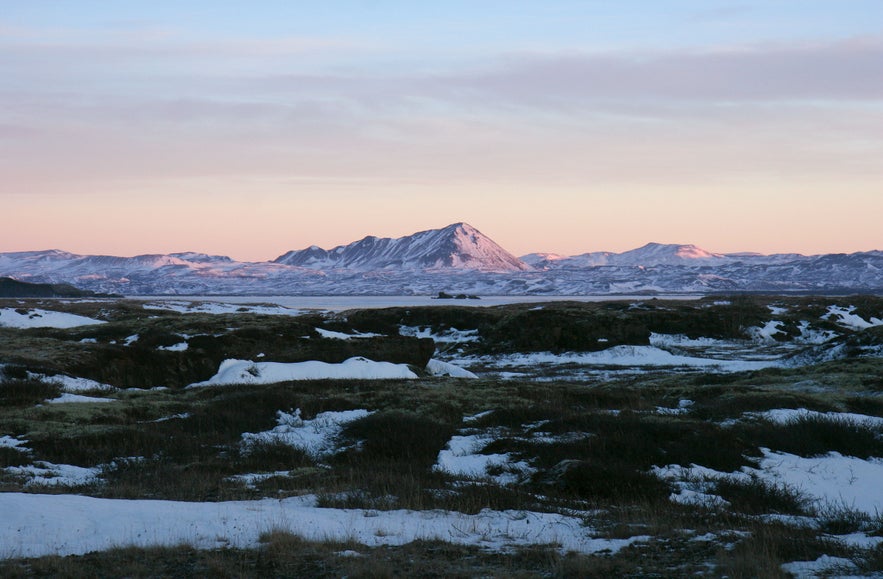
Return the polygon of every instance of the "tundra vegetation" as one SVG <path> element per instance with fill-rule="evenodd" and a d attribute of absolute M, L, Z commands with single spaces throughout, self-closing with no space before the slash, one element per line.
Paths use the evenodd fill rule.
<path fill-rule="evenodd" d="M 682 301 L 567 302 L 493 307 L 439 306 L 329 312 L 272 312 L 272 306 L 221 312 L 126 300 L 0 300 L 0 312 L 64 312 L 104 322 L 74 327 L 0 327 L 0 490 L 5 493 L 74 494 L 110 499 L 159 499 L 200 503 L 313 497 L 317 509 L 350 509 L 366 518 L 388 512 L 474 515 L 491 512 L 560 514 L 580 520 L 583 534 L 611 546 L 594 551 L 564 548 L 558 537 L 499 546 L 425 538 L 399 544 L 344 535 L 318 540 L 300 535 L 295 527 L 265 529 L 257 546 L 205 549 L 187 543 L 116 547 L 87 553 L 28 557 L 4 552 L 1 576 L 543 576 L 715 576 L 738 577 L 883 573 L 883 494 L 879 492 L 883 461 L 883 299 L 859 295 L 841 298 L 745 296 Z M 355 356 L 409 366 L 417 379 L 261 381 L 262 363 L 342 362 Z M 223 360 L 253 361 L 253 383 L 212 384 Z M 471 369 L 476 379 L 431 375 L 431 358 Z"/>

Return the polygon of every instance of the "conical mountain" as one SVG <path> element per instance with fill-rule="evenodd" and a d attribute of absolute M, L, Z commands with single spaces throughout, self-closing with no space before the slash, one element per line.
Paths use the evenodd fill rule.
<path fill-rule="evenodd" d="M 355 242 L 326 250 L 315 246 L 286 253 L 273 261 L 277 263 L 317 269 L 344 269 L 360 271 L 395 270 L 474 270 L 492 272 L 507 272 L 531 270 L 530 266 L 523 262 L 467 223 L 456 223 L 443 228 L 423 231 L 399 238 L 381 238 L 369 236 Z"/>

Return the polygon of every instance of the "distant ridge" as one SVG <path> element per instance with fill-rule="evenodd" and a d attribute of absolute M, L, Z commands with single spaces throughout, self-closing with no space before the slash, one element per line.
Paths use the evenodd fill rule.
<path fill-rule="evenodd" d="M 0 253 L 0 276 L 48 284 L 65 283 L 104 294 L 143 295 L 436 295 L 440 292 L 471 295 L 642 295 L 750 292 L 779 293 L 883 293 L 883 251 L 806 256 L 796 254 L 714 253 L 690 244 L 649 243 L 636 249 L 619 253 L 600 251 L 571 256 L 536 253 L 517 258 L 469 224 L 462 222 L 397 238 L 369 237 L 328 250 L 315 246 L 285 253 L 273 261 L 239 262 L 228 257 L 192 252 L 121 257 L 102 255 L 78 255 L 58 250 Z"/>
<path fill-rule="evenodd" d="M 48 284 L 23 282 L 7 277 L 0 277 L 0 298 L 23 298 L 86 297 L 95 296 L 94 292 L 79 289 L 69 284 Z"/>
<path fill-rule="evenodd" d="M 540 269 L 577 268 L 604 266 L 618 266 L 623 267 L 634 266 L 683 265 L 697 265 L 701 262 L 722 262 L 727 260 L 729 256 L 710 252 L 691 244 L 664 244 L 651 242 L 639 248 L 620 253 L 606 252 L 596 252 L 570 256 L 538 253 L 521 256 L 522 260 Z"/>

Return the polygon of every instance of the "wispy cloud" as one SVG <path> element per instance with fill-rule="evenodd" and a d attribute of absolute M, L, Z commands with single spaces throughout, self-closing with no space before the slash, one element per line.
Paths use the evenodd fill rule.
<path fill-rule="evenodd" d="M 502 206 L 515 213 L 515 196 L 535 208 L 528 191 L 542 192 L 561 213 L 591 212 L 590 196 L 623 211 L 643 200 L 648 221 L 664 214 L 660 207 L 673 198 L 686 215 L 707 201 L 739 190 L 760 191 L 754 211 L 782 186 L 797 207 L 802 193 L 820 195 L 824 187 L 835 187 L 843 199 L 869 195 L 883 179 L 883 74 L 883 39 L 875 37 L 828 41 L 712 46 L 702 49 L 567 51 L 459 54 L 422 63 L 419 53 L 409 58 L 352 37 L 195 37 L 180 30 L 138 22 L 113 24 L 93 38 L 82 32 L 0 31 L 0 181 L 0 196 L 38 194 L 73 202 L 82 195 L 106 195 L 124 209 L 126 191 L 140 198 L 159 190 L 186 197 L 191 206 L 210 205 L 216 194 L 267 191 L 268 206 L 285 201 L 288 208 L 319 207 L 331 213 L 335 194 L 353 207 L 355 221 L 368 209 L 356 202 L 360 194 L 383 196 L 389 205 L 369 210 L 390 215 L 408 199 L 414 214 L 431 205 L 438 214 L 451 211 L 449 199 L 494 216 Z M 408 197 L 415 190 L 425 198 Z"/>
<path fill-rule="evenodd" d="M 493 97 L 496 101 L 547 106 L 588 103 L 608 100 L 635 101 L 741 102 L 748 101 L 808 101 L 830 99 L 883 100 L 883 76 L 880 72 L 883 59 L 883 39 L 858 39 L 830 44 L 730 47 L 714 50 L 673 52 L 658 54 L 573 54 L 538 56 L 528 55 L 510 57 L 499 65 L 481 71 L 435 79 L 437 88 L 446 87 L 454 94 L 472 94 L 478 97 Z"/>

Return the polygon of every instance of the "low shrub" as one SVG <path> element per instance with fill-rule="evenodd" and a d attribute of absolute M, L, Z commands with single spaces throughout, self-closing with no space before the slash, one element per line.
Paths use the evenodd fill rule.
<path fill-rule="evenodd" d="M 850 508 L 844 505 L 829 505 L 821 510 L 816 516 L 819 528 L 822 532 L 835 535 L 839 535 L 863 532 L 874 532 L 879 531 L 879 521 L 875 521 L 865 512 Z"/>
<path fill-rule="evenodd" d="M 551 467 L 549 459 L 556 461 L 568 458 L 601 460 L 628 464 L 637 470 L 647 470 L 655 465 L 678 464 L 685 466 L 696 463 L 718 470 L 729 471 L 744 465 L 744 454 L 756 452 L 756 448 L 748 445 L 734 433 L 713 423 L 677 416 L 658 416 L 624 412 L 619 414 L 592 414 L 566 421 L 553 421 L 543 426 L 542 430 L 556 434 L 583 432 L 593 435 L 577 442 L 561 442 L 533 449 L 540 457 L 549 456 L 543 463 Z M 562 456 L 565 450 L 576 454 L 569 456 Z"/>
<path fill-rule="evenodd" d="M 748 514 L 762 514 L 771 513 L 791 515 L 808 515 L 810 506 L 809 501 L 797 490 L 782 484 L 774 483 L 752 475 L 749 479 L 726 477 L 717 480 L 715 484 L 715 493 L 730 503 L 733 510 Z"/>
<path fill-rule="evenodd" d="M 28 371 L 26 367 L 18 365 L 9 364 L 0 367 L 0 382 L 7 380 L 18 380 L 23 381 L 28 379 Z"/>
<path fill-rule="evenodd" d="M 671 491 L 667 484 L 654 475 L 633 469 L 626 465 L 609 463 L 602 461 L 575 461 L 560 473 L 554 485 L 560 492 L 578 499 L 599 503 L 604 501 L 629 502 L 638 501 L 642 502 L 667 499 Z"/>
<path fill-rule="evenodd" d="M 155 430 L 142 429 L 132 426 L 125 426 L 91 430 L 78 435 L 34 437 L 29 444 L 37 458 L 54 463 L 89 467 L 111 462 L 116 458 L 141 457 L 151 456 L 169 449 L 175 449 L 179 456 L 186 450 L 198 444 L 198 441 L 183 438 L 171 439 Z"/>
<path fill-rule="evenodd" d="M 847 557 L 851 554 L 849 547 L 841 543 L 816 536 L 815 530 L 803 529 L 777 523 L 766 524 L 759 522 L 749 528 L 747 537 L 739 541 L 731 549 L 719 549 L 718 554 L 718 572 L 720 576 L 739 578 L 770 577 L 788 577 L 781 568 L 782 564 L 795 561 L 814 561 L 823 555 Z"/>
<path fill-rule="evenodd" d="M 453 426 L 423 415 L 396 411 L 374 413 L 345 425 L 341 435 L 345 443 L 358 445 L 351 451 L 346 453 L 344 460 L 372 463 L 380 461 L 404 462 L 417 469 L 427 468 L 434 463 L 439 453 L 449 441 L 455 430 Z"/>
<path fill-rule="evenodd" d="M 744 440 L 749 441 L 752 445 L 790 453 L 805 457 L 819 456 L 835 451 L 839 453 L 864 459 L 875 456 L 883 456 L 883 440 L 879 428 L 873 428 L 847 418 L 820 416 L 801 416 L 795 420 L 782 424 L 763 420 L 759 421 L 741 423 L 733 427 L 734 434 Z"/>
<path fill-rule="evenodd" d="M 831 404 L 823 402 L 811 396 L 794 392 L 780 392 L 750 388 L 723 388 L 713 387 L 700 390 L 695 397 L 695 402 L 691 410 L 694 417 L 709 420 L 723 420 L 729 418 L 738 418 L 747 412 L 760 412 L 780 408 L 804 408 L 817 411 L 831 411 L 836 409 Z"/>
<path fill-rule="evenodd" d="M 108 483 L 99 489 L 101 496 L 112 498 L 147 498 L 190 501 L 219 501 L 243 498 L 239 485 L 226 480 L 234 471 L 232 465 L 221 459 L 199 463 L 183 464 L 162 456 L 156 456 L 148 459 L 120 461 L 104 470 L 101 477 Z"/>
<path fill-rule="evenodd" d="M 313 465 L 313 460 L 303 450 L 295 448 L 280 441 L 258 441 L 249 445 L 247 451 L 240 452 L 236 462 L 237 471 L 271 471 L 288 470 Z"/>
<path fill-rule="evenodd" d="M 61 386 L 58 384 L 29 379 L 8 379 L 0 382 L 0 406 L 15 407 L 24 407 L 36 405 L 46 400 L 58 397 L 61 393 Z"/>
<path fill-rule="evenodd" d="M 0 468 L 21 466 L 26 465 L 31 463 L 30 453 L 21 451 L 14 448 L 0 446 Z"/>

